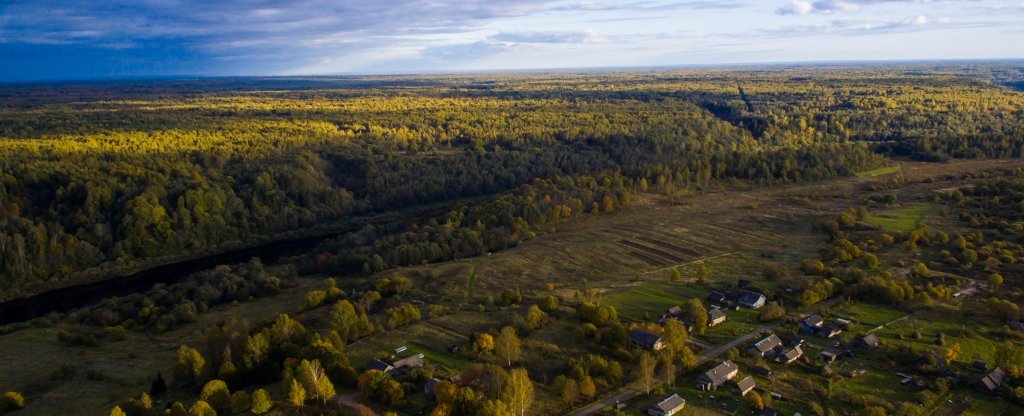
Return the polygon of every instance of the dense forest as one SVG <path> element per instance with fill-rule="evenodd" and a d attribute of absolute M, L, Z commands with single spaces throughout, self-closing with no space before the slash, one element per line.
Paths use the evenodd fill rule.
<path fill-rule="evenodd" d="M 603 414 L 639 414 L 671 393 L 684 396 L 689 412 L 748 414 L 774 407 L 784 414 L 855 415 L 995 414 L 1024 406 L 1024 333 L 1019 304 L 1024 300 L 1024 171 L 1019 160 L 1024 154 L 1024 93 L 1015 90 L 1023 71 L 1009 65 L 914 65 L 760 68 L 543 74 L 186 80 L 0 87 L 0 301 L 123 276 L 149 267 L 277 242 L 303 241 L 303 249 L 262 260 L 224 262 L 132 292 L 108 297 L 0 327 L 4 353 L 14 357 L 5 378 L 0 413 L 17 410 L 120 415 L 263 414 L 415 414 L 487 416 L 562 414 L 596 403 Z M 692 382 L 726 358 L 758 385 L 748 394 L 726 386 L 710 395 Z M 771 335 L 800 355 L 786 362 L 747 351 Z M 976 381 L 998 366 L 1007 378 L 980 392 Z M 802 327 L 812 314 L 839 332 L 836 337 Z M 745 294 L 760 295 L 765 305 L 748 309 L 737 302 Z M 637 344 L 646 334 L 662 340 L 664 348 Z M 634 388 L 620 408 L 608 398 Z M 876 344 L 861 348 L 872 333 Z"/>
<path fill-rule="evenodd" d="M 759 184 L 793 182 L 843 176 L 879 165 L 882 154 L 933 161 L 954 158 L 1022 156 L 1024 96 L 976 77 L 944 70 L 795 70 L 782 71 L 617 73 L 414 78 L 408 77 L 249 82 L 207 81 L 5 88 L 0 116 L 0 279 L 4 299 L 22 296 L 160 262 L 252 243 L 367 214 L 475 196 L 499 194 L 541 179 L 588 183 L 583 177 L 621 176 L 626 183 L 671 189 L 698 189 L 715 179 L 737 179 Z M 388 265 L 452 257 L 446 254 L 389 255 Z M 364 263 L 359 254 L 330 264 Z M 575 211 L 593 209 L 579 203 Z"/>

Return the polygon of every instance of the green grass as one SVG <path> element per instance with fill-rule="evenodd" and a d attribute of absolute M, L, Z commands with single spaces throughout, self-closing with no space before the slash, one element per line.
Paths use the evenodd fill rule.
<path fill-rule="evenodd" d="M 907 312 L 887 306 L 864 303 L 848 303 L 831 310 L 831 316 L 826 317 L 827 320 L 834 321 L 839 318 L 844 318 L 857 323 L 851 331 L 844 331 L 843 335 L 865 333 L 869 331 L 907 315 Z"/>
<path fill-rule="evenodd" d="M 731 341 L 740 336 L 756 329 L 759 324 L 759 312 L 741 307 L 740 310 L 726 309 L 727 320 L 723 323 L 707 329 L 704 335 L 696 337 L 711 344 L 716 345 Z"/>
<path fill-rule="evenodd" d="M 426 359 L 437 364 L 439 364 L 450 369 L 460 371 L 469 367 L 472 364 L 468 361 L 437 352 L 426 347 L 415 343 L 408 342 L 404 344 L 408 349 L 403 353 L 405 356 L 409 356 L 422 353 Z"/>
<path fill-rule="evenodd" d="M 876 327 L 894 320 L 906 315 L 906 312 L 888 306 L 864 303 L 850 303 L 834 309 L 831 312 L 833 317 L 839 318 L 840 317 L 855 320 L 865 325 Z"/>
<path fill-rule="evenodd" d="M 854 175 L 860 177 L 873 177 L 891 174 L 896 173 L 900 171 L 900 166 L 887 166 L 867 171 L 859 172 Z"/>
<path fill-rule="evenodd" d="M 1021 407 L 1013 405 L 1003 400 L 994 400 L 992 396 L 982 394 L 977 392 L 971 391 L 966 394 L 970 401 L 970 408 L 960 416 L 983 416 L 1004 414 L 1011 415 L 1021 414 L 1022 410 Z"/>
<path fill-rule="evenodd" d="M 932 215 L 937 211 L 937 207 L 932 204 L 923 204 L 888 210 L 886 210 L 871 214 L 864 221 L 871 225 L 877 226 L 886 230 L 901 233 L 905 233 L 910 231 L 917 227 L 921 221 Z"/>
<path fill-rule="evenodd" d="M 703 299 L 708 293 L 707 289 L 687 283 L 644 283 L 624 291 L 616 292 L 604 296 L 602 302 L 615 306 L 620 316 L 636 320 L 645 320 L 646 317 L 655 322 L 668 308 L 681 305 L 693 298 Z"/>
<path fill-rule="evenodd" d="M 900 385 L 901 378 L 894 373 L 900 370 L 883 367 L 866 367 L 872 363 L 859 360 L 845 360 L 832 367 L 838 370 L 866 368 L 867 372 L 855 378 L 845 378 L 839 384 L 839 388 L 846 389 L 855 394 L 876 396 L 891 401 L 910 401 L 914 399 L 915 387 Z"/>
<path fill-rule="evenodd" d="M 976 357 L 989 362 L 993 359 L 996 345 L 995 337 L 984 333 L 975 323 L 968 322 L 949 316 L 945 318 L 931 317 L 933 318 L 914 316 L 891 325 L 876 332 L 884 341 L 893 345 L 906 345 L 919 352 L 934 351 L 940 352 L 952 344 L 960 344 L 961 350 L 959 361 L 964 362 L 969 362 Z M 940 346 L 934 343 L 939 332 L 945 334 L 945 346 Z M 909 335 L 915 331 L 919 331 L 922 335 L 921 339 L 914 339 Z"/>

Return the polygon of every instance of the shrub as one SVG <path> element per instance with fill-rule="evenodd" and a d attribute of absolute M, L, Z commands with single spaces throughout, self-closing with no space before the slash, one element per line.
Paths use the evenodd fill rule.
<path fill-rule="evenodd" d="M 0 399 L 0 410 L 6 411 L 22 409 L 25 405 L 25 401 L 23 397 L 19 392 L 11 391 L 6 391 Z"/>

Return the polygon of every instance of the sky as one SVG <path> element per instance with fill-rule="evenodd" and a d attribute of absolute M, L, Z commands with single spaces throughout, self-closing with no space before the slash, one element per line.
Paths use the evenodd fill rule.
<path fill-rule="evenodd" d="M 224 0 L 0 0 L 0 82 L 179 76 L 302 75 L 417 73 L 458 71 L 707 65 L 785 62 L 1024 58 L 1024 0 L 575 0 L 563 1 L 531 0 Z"/>

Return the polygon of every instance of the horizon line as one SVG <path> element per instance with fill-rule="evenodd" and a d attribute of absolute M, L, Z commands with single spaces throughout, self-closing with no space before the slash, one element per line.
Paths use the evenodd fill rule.
<path fill-rule="evenodd" d="M 83 83 L 110 83 L 142 81 L 203 80 L 232 79 L 289 79 L 343 77 L 435 76 L 450 75 L 474 75 L 566 73 L 652 71 L 668 71 L 678 69 L 728 69 L 770 67 L 805 66 L 814 67 L 873 65 L 892 66 L 902 64 L 913 64 L 1002 63 L 1024 62 L 1024 57 L 1004 58 L 927 58 L 905 59 L 855 59 L 833 60 L 759 61 L 722 63 L 705 63 L 621 66 L 543 67 L 515 69 L 511 68 L 391 71 L 360 71 L 329 73 L 291 74 L 242 74 L 238 75 L 216 74 L 118 75 L 106 77 L 94 77 L 47 78 L 16 80 L 0 80 L 0 86 L 53 85 Z"/>

